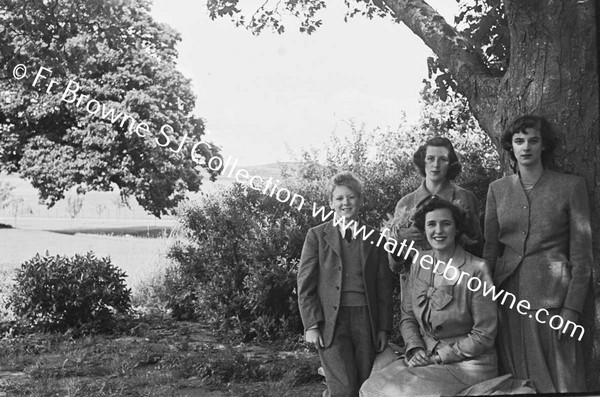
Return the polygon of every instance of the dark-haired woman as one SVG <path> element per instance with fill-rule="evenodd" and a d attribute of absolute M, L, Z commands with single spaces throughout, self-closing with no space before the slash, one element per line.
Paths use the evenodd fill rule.
<path fill-rule="evenodd" d="M 406 346 L 405 356 L 374 372 L 361 388 L 361 396 L 430 396 L 453 395 L 474 385 L 497 376 L 497 357 L 494 345 L 497 327 L 497 309 L 495 301 L 483 295 L 483 290 L 492 286 L 491 272 L 485 261 L 466 252 L 456 242 L 465 230 L 464 213 L 460 208 L 445 200 L 434 197 L 415 214 L 415 225 L 426 237 L 432 249 L 421 253 L 417 261 L 411 266 L 408 287 L 403 289 L 400 330 Z"/>
<path fill-rule="evenodd" d="M 413 156 L 413 162 L 425 179 L 418 188 L 400 199 L 396 206 L 394 218 L 396 222 L 395 237 L 401 241 L 406 239 L 408 244 L 415 241 L 415 248 L 426 251 L 429 247 L 422 234 L 413 224 L 413 215 L 429 198 L 436 196 L 457 204 L 466 210 L 466 229 L 461 244 L 467 251 L 480 256 L 483 246 L 483 240 L 479 220 L 478 202 L 474 194 L 470 191 L 455 185 L 451 181 L 460 174 L 462 168 L 457 155 L 450 140 L 443 137 L 433 137 L 420 146 Z M 397 270 L 405 271 L 407 269 L 401 269 L 402 264 L 408 265 L 412 260 L 404 260 L 403 251 L 398 255 L 390 255 L 390 265 Z"/>
<path fill-rule="evenodd" d="M 570 336 L 571 329 L 564 335 L 560 329 L 552 329 L 568 322 L 578 323 L 590 281 L 592 262 L 592 243 L 587 190 L 583 178 L 551 171 L 546 167 L 555 146 L 555 140 L 548 122 L 540 117 L 524 116 L 514 121 L 503 134 L 502 143 L 516 165 L 517 173 L 492 182 L 488 191 L 485 224 L 485 243 L 484 257 L 491 265 L 496 286 L 515 295 L 517 300 L 527 300 L 530 306 L 525 315 L 500 304 L 499 353 L 503 367 L 517 378 L 531 379 L 538 392 L 548 393 L 585 391 L 584 365 L 581 342 L 577 339 L 578 335 Z"/>

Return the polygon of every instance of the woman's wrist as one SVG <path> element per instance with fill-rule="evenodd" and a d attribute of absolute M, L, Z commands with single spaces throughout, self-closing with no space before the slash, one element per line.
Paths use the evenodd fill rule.
<path fill-rule="evenodd" d="M 436 364 L 439 365 L 443 364 L 442 360 L 438 353 L 436 352 L 434 352 L 431 356 L 432 361 Z"/>

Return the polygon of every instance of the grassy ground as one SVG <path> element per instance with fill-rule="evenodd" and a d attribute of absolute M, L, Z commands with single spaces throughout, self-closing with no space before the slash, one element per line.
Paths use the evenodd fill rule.
<path fill-rule="evenodd" d="M 275 352 L 268 348 L 240 346 L 230 347 L 219 344 L 198 324 L 155 319 L 151 321 L 139 321 L 129 324 L 127 332 L 112 336 L 90 336 L 72 340 L 68 335 L 43 335 L 37 334 L 0 340 L 0 396 L 162 396 L 318 396 L 324 388 L 316 372 L 319 363 L 316 355 L 305 351 L 289 352 Z"/>

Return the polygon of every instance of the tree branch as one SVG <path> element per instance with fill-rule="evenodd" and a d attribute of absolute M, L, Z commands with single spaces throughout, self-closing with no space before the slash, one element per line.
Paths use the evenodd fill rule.
<path fill-rule="evenodd" d="M 450 70 L 453 77 L 458 83 L 459 91 L 468 99 L 474 113 L 480 122 L 483 120 L 482 127 L 488 131 L 488 126 L 485 121 L 494 110 L 501 77 L 493 75 L 484 63 L 478 50 L 474 48 L 470 42 L 445 21 L 445 19 L 423 0 L 382 0 L 392 12 L 395 18 L 403 23 L 417 35 L 438 57 L 443 65 Z"/>

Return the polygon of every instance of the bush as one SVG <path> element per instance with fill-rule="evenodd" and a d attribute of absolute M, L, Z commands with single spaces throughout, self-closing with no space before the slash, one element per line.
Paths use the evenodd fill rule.
<path fill-rule="evenodd" d="M 18 317 L 31 325 L 34 330 L 47 331 L 63 331 L 73 328 L 89 332 L 102 332 L 109 331 L 114 323 L 116 313 L 129 313 L 131 289 L 127 289 L 124 279 L 127 275 L 111 263 L 109 258 L 97 259 L 91 251 L 84 256 L 77 254 L 73 257 L 61 256 L 51 256 L 47 253 L 43 257 L 38 254 L 30 260 L 22 264 L 16 275 L 14 288 L 9 298 L 9 305 Z"/>
<path fill-rule="evenodd" d="M 204 197 L 200 203 L 189 203 L 180 207 L 180 222 L 186 237 L 176 242 L 170 249 L 168 255 L 178 266 L 166 270 L 165 286 L 168 291 L 168 307 L 176 319 L 189 320 L 201 318 L 215 330 L 239 340 L 248 341 L 256 337 L 266 340 L 282 339 L 291 333 L 298 334 L 301 330 L 297 307 L 296 284 L 297 264 L 305 235 L 310 225 L 306 220 L 298 220 L 305 215 L 272 198 L 236 183 L 232 188 Z"/>

